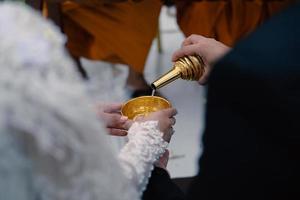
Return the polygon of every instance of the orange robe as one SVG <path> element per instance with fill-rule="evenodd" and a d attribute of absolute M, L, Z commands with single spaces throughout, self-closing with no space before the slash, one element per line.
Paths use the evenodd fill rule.
<path fill-rule="evenodd" d="M 63 23 L 64 31 L 68 37 L 67 47 L 74 56 L 80 56 L 95 60 L 101 60 L 116 63 L 126 64 L 133 68 L 136 72 L 143 73 L 145 62 L 153 40 L 156 36 L 160 11 L 162 5 L 160 0 L 144 0 L 137 3 L 132 2 L 103 4 L 97 3 L 83 5 L 72 2 L 67 2 L 62 5 L 63 17 Z"/>
<path fill-rule="evenodd" d="M 272 1 L 256 0 L 218 0 L 214 1 L 177 1 L 177 20 L 180 27 L 186 36 L 193 34 L 199 34 L 208 37 L 214 38 L 230 46 L 232 46 L 239 40 L 254 30 L 264 21 L 272 15 L 285 7 L 292 2 L 289 0 L 276 0 Z"/>

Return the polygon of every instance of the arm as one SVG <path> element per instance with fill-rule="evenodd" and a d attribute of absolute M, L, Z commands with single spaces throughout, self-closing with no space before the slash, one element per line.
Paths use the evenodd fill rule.
<path fill-rule="evenodd" d="M 137 188 L 140 194 L 144 191 L 147 184 L 152 171 L 154 167 L 153 165 L 165 151 L 169 143 L 163 140 L 163 134 L 157 129 L 158 122 L 154 121 L 149 121 L 147 122 L 140 122 L 142 123 L 135 122 L 129 130 L 128 135 L 129 140 L 127 144 L 123 147 L 119 155 L 120 160 L 126 176 L 130 179 Z"/>
<path fill-rule="evenodd" d="M 176 123 L 173 117 L 176 113 L 176 109 L 166 109 L 152 114 L 145 118 L 141 119 L 137 122 L 134 122 L 128 131 L 128 137 L 129 141 L 123 148 L 120 153 L 119 157 L 126 176 L 131 180 L 133 184 L 137 187 L 140 194 L 145 190 L 149 178 L 154 167 L 153 165 L 163 154 L 165 152 L 172 135 L 174 131 L 173 132 L 172 126 Z"/>
<path fill-rule="evenodd" d="M 145 200 L 154 200 L 152 199 L 159 200 L 183 200 L 186 198 L 185 197 L 183 193 L 178 187 L 175 183 L 173 183 L 167 171 L 161 168 L 155 167 L 151 175 L 148 186 L 143 195 L 142 199 Z"/>
<path fill-rule="evenodd" d="M 161 168 L 165 168 L 168 158 L 168 153 L 166 150 L 171 137 L 174 131 L 172 127 L 176 122 L 173 116 L 177 113 L 175 109 L 169 109 L 154 113 L 143 119 L 139 118 L 137 123 L 136 121 L 132 126 L 132 121 L 126 119 L 120 115 L 120 111 L 122 104 L 102 104 L 98 106 L 98 113 L 105 125 L 111 135 L 117 135 L 119 136 L 128 135 L 129 142 L 124 146 L 119 155 L 119 159 L 126 175 L 133 183 L 141 194 L 145 188 L 148 182 L 148 178 L 149 178 L 153 169 L 153 164 Z M 157 176 L 157 172 L 153 172 L 151 176 Z M 156 162 L 160 156 L 162 158 L 157 162 Z M 156 185 L 155 181 L 151 183 Z M 169 177 L 168 175 L 162 177 Z"/>

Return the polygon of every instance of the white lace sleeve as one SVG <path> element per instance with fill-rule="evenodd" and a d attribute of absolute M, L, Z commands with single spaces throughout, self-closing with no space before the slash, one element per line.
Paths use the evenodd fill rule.
<path fill-rule="evenodd" d="M 140 123 L 136 122 L 131 126 L 128 132 L 128 136 L 129 140 L 127 144 L 123 147 L 119 155 L 119 158 L 121 162 L 121 166 L 124 168 L 125 174 L 132 182 L 137 188 L 140 195 L 145 189 L 149 178 L 153 169 L 153 164 L 165 151 L 168 145 L 169 144 L 162 139 L 163 133 L 158 130 L 158 121 L 148 121 Z"/>

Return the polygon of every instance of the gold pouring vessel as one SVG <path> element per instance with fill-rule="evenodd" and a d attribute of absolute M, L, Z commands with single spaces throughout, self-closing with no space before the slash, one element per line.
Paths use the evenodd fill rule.
<path fill-rule="evenodd" d="M 125 103 L 123 105 L 121 109 L 121 114 L 128 117 L 128 119 L 134 120 L 135 119 L 139 116 L 147 116 L 148 114 L 159 110 L 168 108 L 172 107 L 171 103 L 167 100 L 163 98 L 156 96 L 143 96 L 131 99 Z"/>
<path fill-rule="evenodd" d="M 205 70 L 205 66 L 203 61 L 201 57 L 197 55 L 192 56 L 186 56 L 181 58 L 174 63 L 173 67 L 170 71 L 166 73 L 151 84 L 151 87 L 155 90 L 160 88 L 174 81 L 179 78 L 186 80 L 199 80 L 202 75 L 204 74 Z M 121 114 L 128 117 L 130 119 L 134 119 L 139 116 L 146 116 L 150 113 L 163 109 L 172 107 L 170 102 L 163 98 L 156 96 L 141 96 L 143 97 L 138 97 L 130 100 L 123 104 L 121 110 Z"/>
<path fill-rule="evenodd" d="M 176 61 L 173 66 L 172 69 L 160 77 L 151 84 L 152 89 L 156 90 L 174 81 L 179 78 L 186 80 L 199 80 L 204 73 L 205 71 L 205 65 L 201 57 L 197 55 L 193 55 L 195 56 L 185 56 Z"/>

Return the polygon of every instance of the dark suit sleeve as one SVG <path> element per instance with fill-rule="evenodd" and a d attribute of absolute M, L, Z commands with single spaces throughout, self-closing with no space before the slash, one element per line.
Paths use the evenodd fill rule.
<path fill-rule="evenodd" d="M 174 183 L 173 183 L 168 173 L 163 169 L 156 167 L 153 171 L 146 190 L 143 195 L 143 200 L 185 200 L 183 192 L 178 188 L 178 186 Z"/>
<path fill-rule="evenodd" d="M 208 85 L 208 90 L 205 131 L 203 139 L 203 153 L 199 162 L 200 171 L 189 190 L 187 199 L 192 200 L 247 200 L 300 199 L 299 185 L 300 169 L 299 153 L 300 149 L 300 125 L 299 121 L 300 111 L 300 5 L 298 4 L 270 20 L 249 37 L 236 46 L 232 52 L 217 64 L 211 75 Z M 155 200 L 184 199 L 176 187 L 165 172 L 154 170 L 148 189 L 145 193 L 144 200 Z"/>
<path fill-rule="evenodd" d="M 299 121 L 300 111 L 300 5 L 289 9 L 275 17 L 261 27 L 253 34 L 237 45 L 233 51 L 215 66 L 208 84 L 207 110 L 206 117 L 206 128 L 203 139 L 203 154 L 199 162 L 200 171 L 189 192 L 189 199 L 202 200 L 255 200 L 292 199 L 299 199 L 300 196 L 296 177 L 300 177 L 299 153 L 300 149 L 300 125 Z"/>

